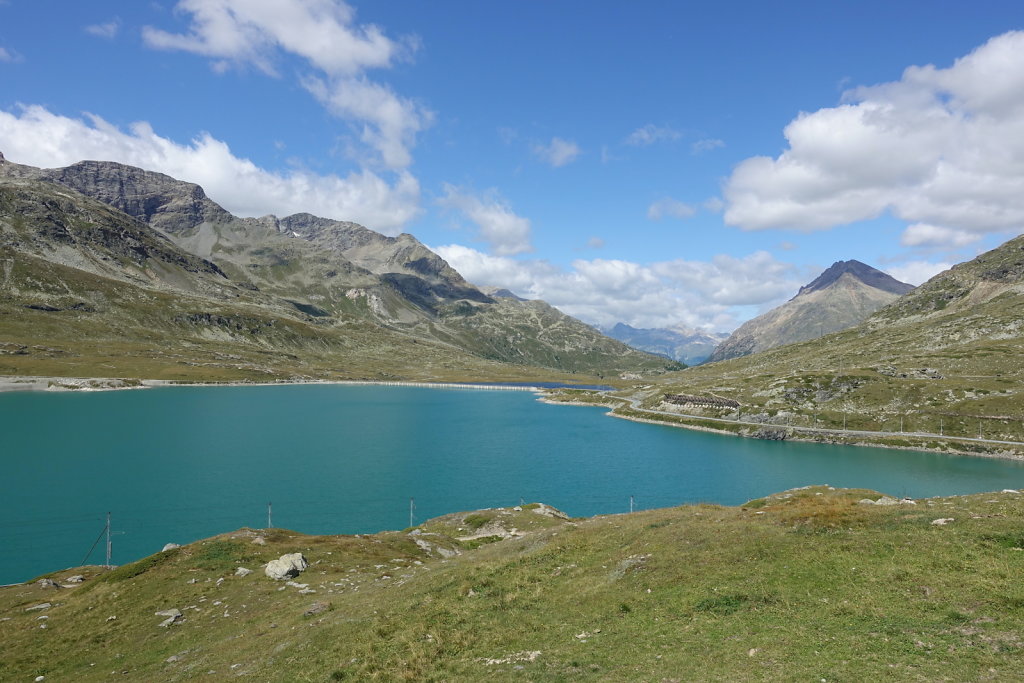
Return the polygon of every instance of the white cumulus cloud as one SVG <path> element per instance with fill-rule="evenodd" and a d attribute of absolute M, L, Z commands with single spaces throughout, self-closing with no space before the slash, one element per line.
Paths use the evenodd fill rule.
<path fill-rule="evenodd" d="M 657 126 L 653 124 L 648 124 L 635 130 L 625 139 L 625 144 L 633 146 L 648 146 L 660 142 L 673 142 L 678 140 L 684 135 L 680 132 L 667 126 Z"/>
<path fill-rule="evenodd" d="M 0 62 L 13 63 L 21 61 L 21 56 L 17 53 L 0 46 Z"/>
<path fill-rule="evenodd" d="M 752 157 L 740 163 L 724 185 L 725 222 L 749 230 L 784 228 L 810 231 L 873 218 L 887 212 L 909 222 L 943 226 L 953 231 L 979 233 L 1020 230 L 1024 223 L 1024 31 L 1014 31 L 993 38 L 947 68 L 908 67 L 899 81 L 847 91 L 841 105 L 801 114 L 784 129 L 789 148 L 776 158 Z"/>
<path fill-rule="evenodd" d="M 335 219 L 355 221 L 387 234 L 397 234 L 405 224 L 419 214 L 420 189 L 417 180 L 406 171 L 398 172 L 391 183 L 368 169 L 346 175 L 320 175 L 298 170 L 282 173 L 262 169 L 249 160 L 235 156 L 226 143 L 204 132 L 185 146 L 160 136 L 145 122 L 134 123 L 126 132 L 97 116 L 87 115 L 85 120 L 56 115 L 39 106 L 23 107 L 19 114 L 0 111 L 0 149 L 10 161 L 43 167 L 60 167 L 86 159 L 115 161 L 165 173 L 176 178 L 200 184 L 211 198 L 236 215 L 257 216 L 273 213 L 280 216 L 304 211 Z"/>
<path fill-rule="evenodd" d="M 98 24 L 88 25 L 83 29 L 91 35 L 106 39 L 112 39 L 116 37 L 119 31 L 121 23 L 119 18 L 112 19 L 114 20 Z"/>
<path fill-rule="evenodd" d="M 386 36 L 380 27 L 372 24 L 356 24 L 354 9 L 340 0 L 180 0 L 175 9 L 179 13 L 188 15 L 190 22 L 187 33 L 174 33 L 150 26 L 143 29 L 145 43 L 155 49 L 187 51 L 214 59 L 214 68 L 221 72 L 233 65 L 251 65 L 274 77 L 279 73 L 276 64 L 280 54 L 291 54 L 305 60 L 317 73 L 302 77 L 302 83 L 330 112 L 352 124 L 360 141 L 375 153 L 372 161 L 394 169 L 410 166 L 416 134 L 432 123 L 432 113 L 420 105 L 367 78 L 366 70 L 391 67 L 395 61 L 410 56 L 417 46 L 414 39 L 396 41 Z"/>
<path fill-rule="evenodd" d="M 957 248 L 965 246 L 978 241 L 982 236 L 976 233 L 923 223 L 915 223 L 906 228 L 901 237 L 901 244 L 905 246 L 914 247 Z"/>
<path fill-rule="evenodd" d="M 445 208 L 459 211 L 475 225 L 478 237 L 489 245 L 495 255 L 506 256 L 532 251 L 531 238 L 531 220 L 515 214 L 507 202 L 492 190 L 480 196 L 453 185 L 444 184 L 445 196 L 438 200 L 438 204 Z"/>
<path fill-rule="evenodd" d="M 652 220 L 660 220 L 667 217 L 683 220 L 687 219 L 695 215 L 696 211 L 696 207 L 671 198 L 662 198 L 652 203 L 648 208 L 647 217 Z"/>
<path fill-rule="evenodd" d="M 714 150 L 725 146 L 725 142 L 723 140 L 715 138 L 703 138 L 692 143 L 691 148 L 691 153 L 698 154 Z"/>
<path fill-rule="evenodd" d="M 900 281 L 917 286 L 925 282 L 935 275 L 951 268 L 955 264 L 943 262 L 935 263 L 923 261 L 911 261 L 899 265 L 887 268 L 885 272 Z"/>
<path fill-rule="evenodd" d="M 581 150 L 575 142 L 565 140 L 558 137 L 554 137 L 549 144 L 537 144 L 533 146 L 533 152 L 538 158 L 554 167 L 559 167 L 564 166 L 572 162 L 581 154 Z"/>
<path fill-rule="evenodd" d="M 575 260 L 567 270 L 542 260 L 490 255 L 462 245 L 453 244 L 432 248 L 470 281 L 481 286 L 505 287 L 523 297 L 543 299 L 566 313 L 592 324 L 608 326 L 620 321 L 638 327 L 664 327 L 679 324 L 715 331 L 734 329 L 750 311 L 774 306 L 795 294 L 806 275 L 791 265 L 779 262 L 766 252 L 758 252 L 742 258 L 719 255 L 709 262 L 679 260 L 644 264 L 615 259 Z"/>

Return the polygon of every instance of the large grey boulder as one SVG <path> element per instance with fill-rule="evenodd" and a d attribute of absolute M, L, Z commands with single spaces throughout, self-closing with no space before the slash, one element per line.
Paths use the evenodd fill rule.
<path fill-rule="evenodd" d="M 308 562 L 304 556 L 300 553 L 283 554 L 278 560 L 272 560 L 265 566 L 265 574 L 269 577 L 276 580 L 281 580 L 295 578 L 304 570 L 308 567 Z"/>

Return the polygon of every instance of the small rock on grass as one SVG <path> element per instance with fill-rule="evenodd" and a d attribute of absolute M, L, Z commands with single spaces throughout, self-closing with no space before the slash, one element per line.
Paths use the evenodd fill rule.
<path fill-rule="evenodd" d="M 163 616 L 167 618 L 159 624 L 162 627 L 168 627 L 183 617 L 182 612 L 176 608 L 160 611 L 155 613 L 156 616 Z"/>
<path fill-rule="evenodd" d="M 304 616 L 310 616 L 322 613 L 330 609 L 332 603 L 319 601 L 314 603 L 304 612 Z"/>
<path fill-rule="evenodd" d="M 295 578 L 308 567 L 308 562 L 304 556 L 300 553 L 292 553 L 283 555 L 278 560 L 272 560 L 265 566 L 265 574 L 272 579 L 279 580 Z"/>

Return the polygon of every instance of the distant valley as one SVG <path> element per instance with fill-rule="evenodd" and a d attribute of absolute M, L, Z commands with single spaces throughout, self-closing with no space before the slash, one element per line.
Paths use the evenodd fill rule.
<path fill-rule="evenodd" d="M 679 325 L 666 328 L 635 328 L 623 323 L 618 323 L 614 326 L 598 328 L 606 335 L 619 340 L 637 349 L 664 356 L 688 365 L 697 365 L 708 359 L 717 346 L 727 339 L 729 335 L 725 333 L 708 332 Z"/>

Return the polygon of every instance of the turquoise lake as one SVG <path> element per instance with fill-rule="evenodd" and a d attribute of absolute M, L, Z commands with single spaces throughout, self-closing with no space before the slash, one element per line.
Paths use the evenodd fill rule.
<path fill-rule="evenodd" d="M 241 527 L 265 528 L 268 502 L 273 502 L 273 525 L 308 533 L 360 533 L 407 527 L 410 501 L 414 497 L 416 523 L 450 512 L 541 500 L 574 516 L 626 512 L 633 494 L 638 510 L 697 502 L 732 504 L 810 483 L 869 488 L 897 496 L 927 497 L 1024 487 L 1024 466 L 1016 462 L 891 450 L 751 440 L 630 422 L 604 416 L 605 409 L 546 405 L 527 392 L 407 387 L 307 385 L 303 386 L 175 387 L 134 391 L 0 394 L 0 458 L 4 472 L 0 500 L 0 584 L 26 580 L 46 572 L 80 564 L 103 529 L 105 513 L 113 513 L 113 563 L 123 564 L 160 550 L 166 542 L 184 543 Z M 102 540 L 88 559 L 95 565 L 105 561 Z"/>

